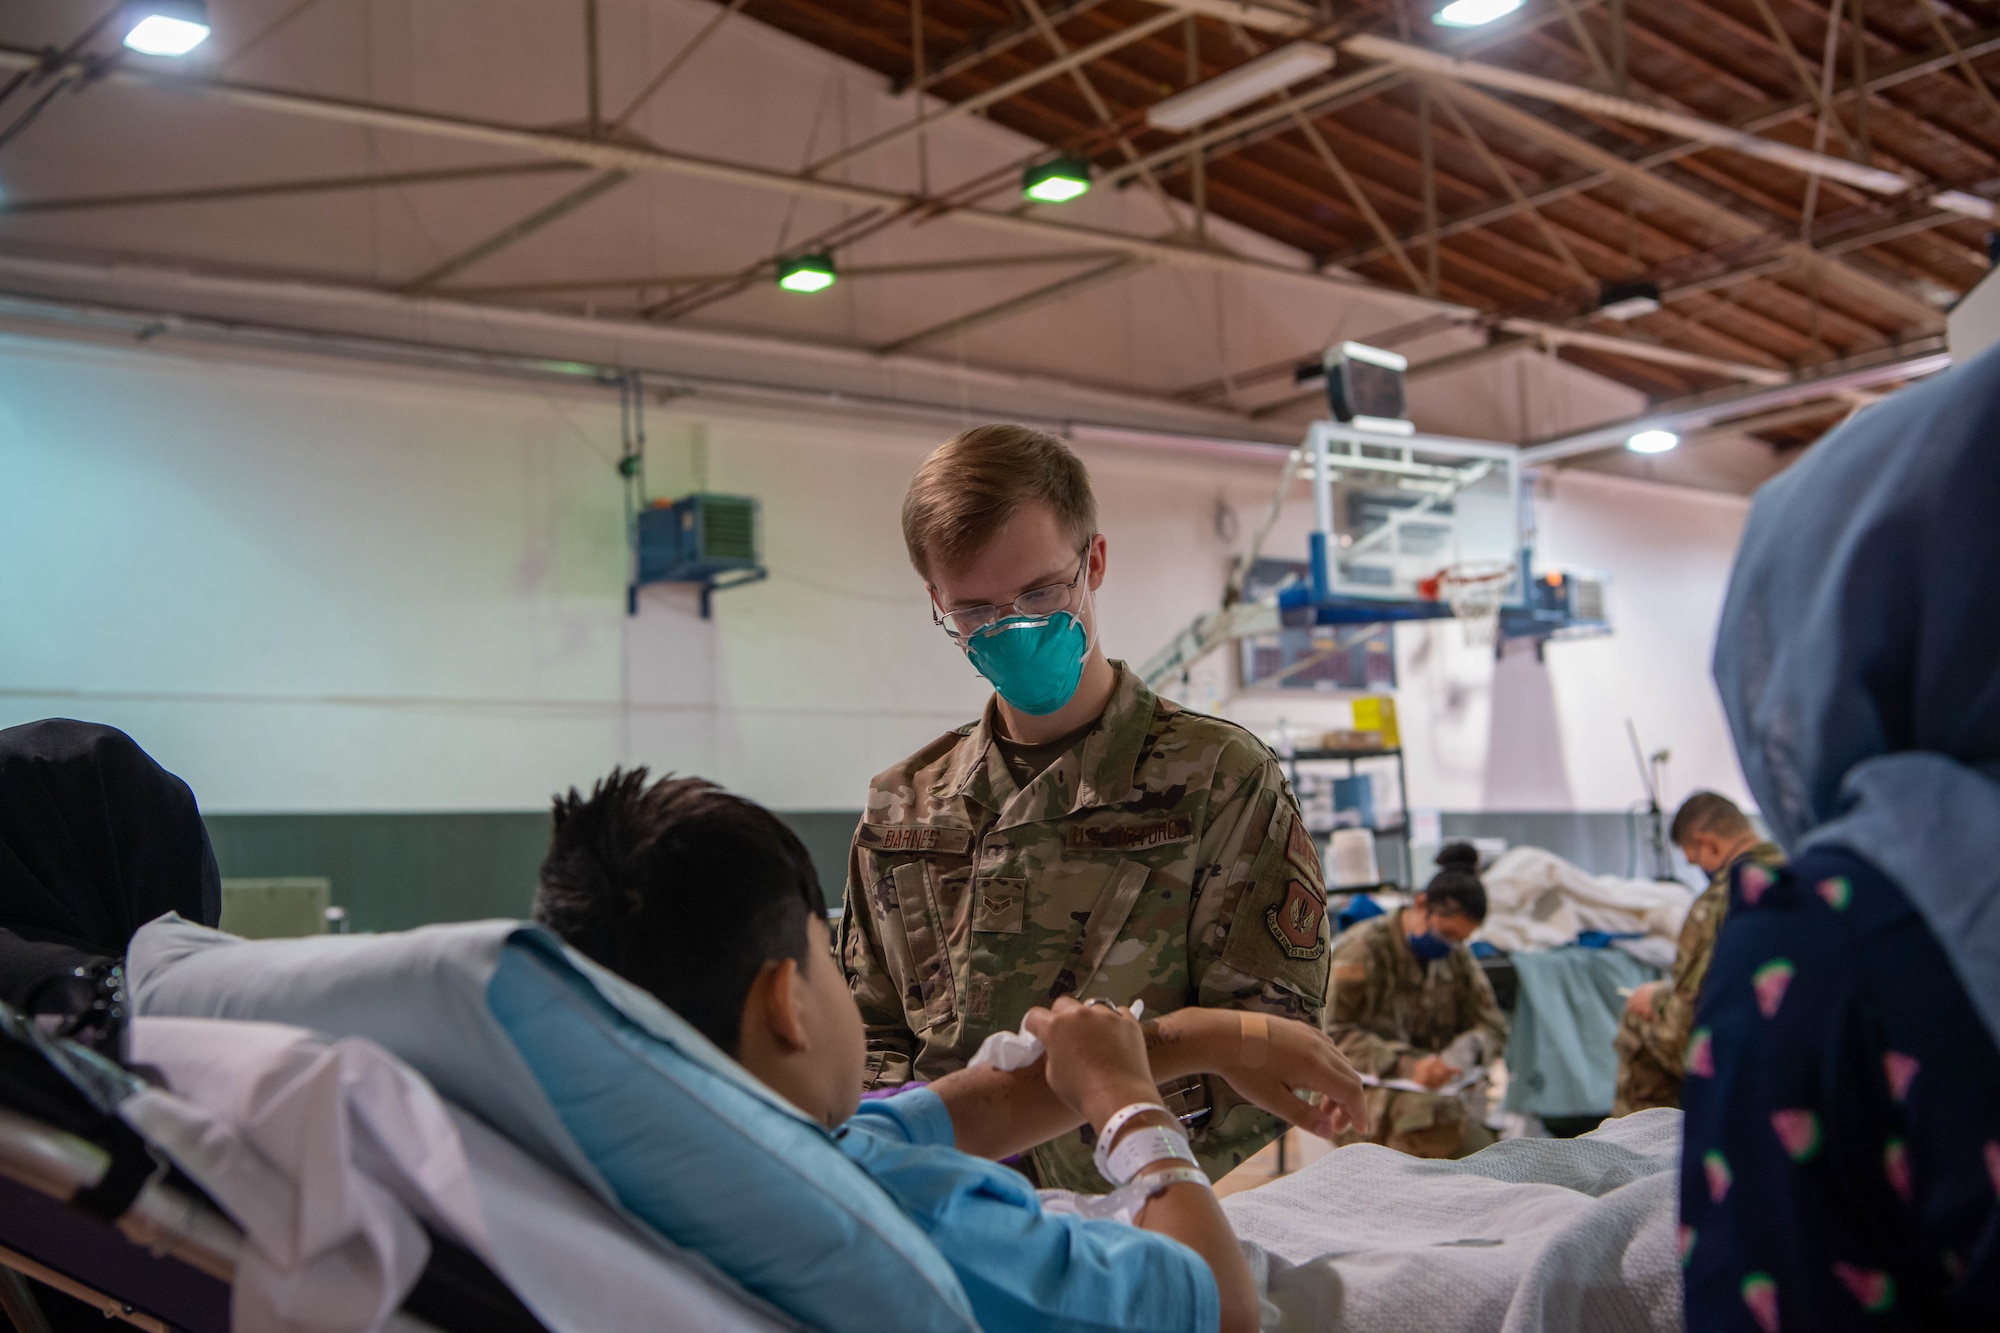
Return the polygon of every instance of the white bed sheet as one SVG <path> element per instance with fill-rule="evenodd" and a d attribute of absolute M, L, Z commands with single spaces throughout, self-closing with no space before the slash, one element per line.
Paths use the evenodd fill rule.
<path fill-rule="evenodd" d="M 1613 934 L 1638 933 L 1642 938 L 1619 941 L 1619 946 L 1649 965 L 1664 969 L 1673 965 L 1681 925 L 1694 897 L 1685 885 L 1592 874 L 1544 849 L 1518 846 L 1502 854 L 1481 876 L 1488 895 L 1488 914 L 1476 936 L 1508 952 L 1555 949 L 1573 942 L 1581 931 L 1595 930 Z"/>
<path fill-rule="evenodd" d="M 1614 1120 L 1580 1139 L 1511 1139 L 1459 1162 L 1421 1161 L 1370 1144 L 1341 1148 L 1294 1175 L 1224 1200 L 1224 1208 L 1252 1258 L 1266 1296 L 1266 1328 L 1291 1333 L 1672 1333 L 1683 1327 L 1675 1216 L 1681 1112 L 1657 1109 Z"/>

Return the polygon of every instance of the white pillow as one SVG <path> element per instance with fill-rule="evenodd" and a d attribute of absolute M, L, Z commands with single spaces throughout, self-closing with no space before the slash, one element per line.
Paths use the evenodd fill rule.
<path fill-rule="evenodd" d="M 977 1329 L 965 1292 L 946 1261 L 917 1226 L 817 1125 L 742 1069 L 656 1000 L 569 950 L 541 927 L 502 921 L 428 927 L 398 934 L 245 941 L 169 916 L 142 927 L 132 942 L 127 967 L 136 1013 L 151 1016 L 230 1018 L 281 1023 L 376 1041 L 422 1073 L 443 1096 L 479 1115 L 525 1149 L 588 1185 L 609 1203 L 800 1321 L 829 1333 Z"/>

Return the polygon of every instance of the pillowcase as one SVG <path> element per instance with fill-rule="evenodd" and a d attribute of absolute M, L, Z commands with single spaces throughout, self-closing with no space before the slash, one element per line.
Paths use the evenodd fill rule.
<path fill-rule="evenodd" d="M 136 1013 L 149 1016 L 228 1018 L 281 1023 L 374 1040 L 418 1070 L 447 1098 L 478 1115 L 528 1151 L 571 1175 L 676 1248 L 684 1248 L 789 1316 L 828 1333 L 977 1329 L 963 1289 L 944 1258 L 899 1207 L 841 1151 L 824 1129 L 761 1084 L 658 1001 L 568 949 L 542 927 L 502 921 L 433 926 L 396 934 L 246 941 L 168 915 L 142 928 L 132 940 L 127 969 Z"/>

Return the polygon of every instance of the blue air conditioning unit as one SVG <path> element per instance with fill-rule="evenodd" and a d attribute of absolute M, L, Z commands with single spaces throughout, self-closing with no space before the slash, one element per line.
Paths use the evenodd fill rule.
<path fill-rule="evenodd" d="M 754 497 L 699 493 L 671 502 L 658 501 L 639 511 L 636 520 L 636 578 L 631 603 L 636 606 L 636 587 L 654 583 L 689 583 L 701 586 L 701 616 L 708 618 L 712 592 L 762 580 L 768 575 L 761 563 L 760 502 Z"/>

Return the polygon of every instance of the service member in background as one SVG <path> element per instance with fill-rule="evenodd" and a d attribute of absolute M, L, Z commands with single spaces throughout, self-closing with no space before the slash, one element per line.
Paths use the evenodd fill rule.
<path fill-rule="evenodd" d="M 1438 853 L 1439 871 L 1408 907 L 1354 925 L 1335 940 L 1331 963 L 1332 986 L 1325 1030 L 1362 1075 L 1445 1090 L 1504 1054 L 1508 1028 L 1490 984 L 1465 944 L 1487 915 L 1487 896 L 1478 874 L 1479 854 L 1469 843 L 1451 843 Z M 1459 1158 L 1493 1143 L 1496 1137 L 1483 1123 L 1484 1085 L 1478 1082 L 1462 1090 L 1433 1092 L 1375 1086 L 1367 1094 L 1371 1126 L 1344 1134 L 1338 1142 L 1375 1142 L 1420 1158 Z"/>
<path fill-rule="evenodd" d="M 1161 700 L 1124 664 L 1105 657 L 1095 601 L 1108 561 L 1087 470 L 1059 438 L 1018 425 L 968 429 L 936 450 L 913 478 L 902 512 L 903 535 L 938 625 L 996 691 L 980 718 L 943 736 L 873 780 L 851 850 L 839 949 L 867 1026 L 871 1088 L 934 1079 L 963 1067 L 989 1034 L 1017 1028 L 1026 1012 L 1064 995 L 1144 1005 L 1148 1017 L 1199 1004 L 1318 1022 L 1325 999 L 1328 947 L 1321 862 L 1273 753 L 1242 727 Z M 1279 1123 L 1216 1080 L 1195 1077 L 1164 1089 L 1204 1169 L 1218 1178 L 1278 1135 Z M 1034 1150 L 1024 1165 L 1041 1186 L 1103 1191 L 1081 1131 Z"/>
<path fill-rule="evenodd" d="M 1773 867 L 1784 864 L 1784 853 L 1775 844 L 1761 840 L 1748 819 L 1736 805 L 1717 793 L 1702 791 L 1691 795 L 1676 812 L 1669 835 L 1688 861 L 1710 877 L 1710 885 L 1693 901 L 1682 927 L 1674 966 L 1667 981 L 1641 984 L 1629 998 L 1615 1042 L 1618 1070 L 1613 1115 L 1619 1116 L 1654 1107 L 1680 1107 L 1684 1053 L 1715 944 L 1728 909 L 1730 869 L 1747 858 Z"/>

